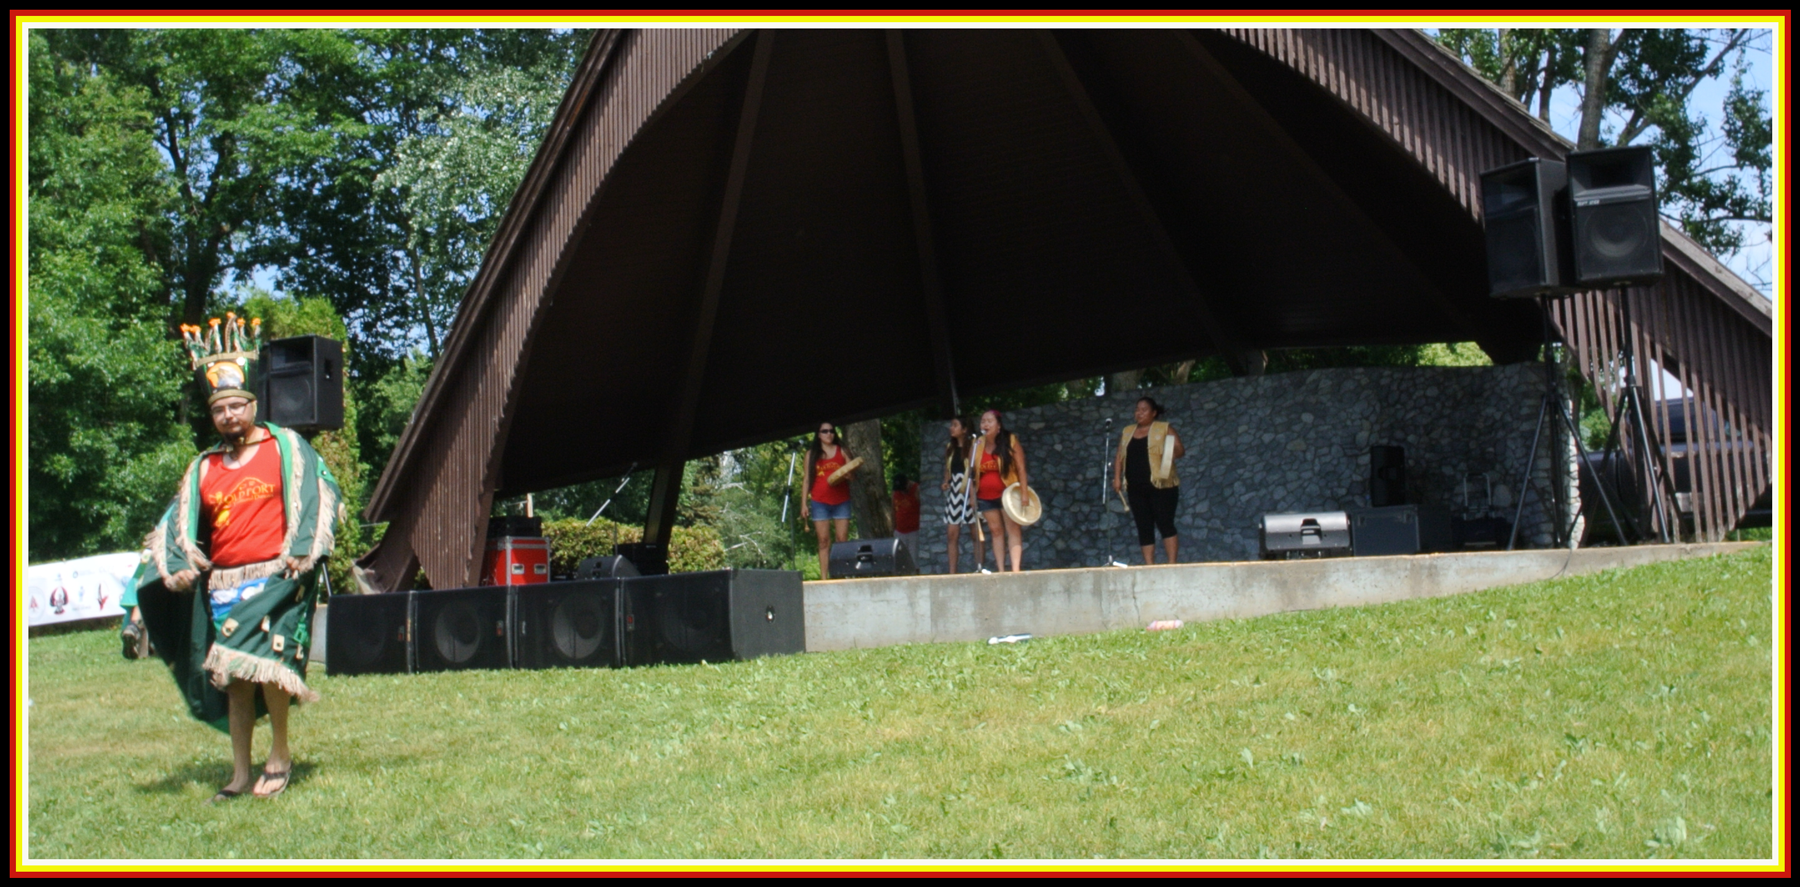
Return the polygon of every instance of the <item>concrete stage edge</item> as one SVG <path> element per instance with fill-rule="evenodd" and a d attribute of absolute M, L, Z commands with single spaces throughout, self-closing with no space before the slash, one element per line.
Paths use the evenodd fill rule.
<path fill-rule="evenodd" d="M 1449 595 L 1612 569 L 1741 551 L 1762 543 L 1744 542 L 1433 554 L 1427 555 L 1065 569 L 1007 574 L 956 574 L 805 582 L 806 639 L 808 652 L 927 642 L 972 641 L 1005 634 L 1061 635 L 1145 627 L 1153 620 L 1180 619 L 1190 623 L 1314 609 L 1356 606 Z"/>

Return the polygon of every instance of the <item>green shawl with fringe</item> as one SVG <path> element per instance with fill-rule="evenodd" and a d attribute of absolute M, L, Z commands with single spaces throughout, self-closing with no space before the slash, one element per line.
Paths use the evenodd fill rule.
<path fill-rule="evenodd" d="M 206 554 L 210 533 L 201 511 L 200 466 L 205 457 L 224 450 L 222 444 L 205 451 L 189 464 L 177 495 L 146 539 L 138 588 L 138 604 L 154 647 L 169 667 L 192 715 L 222 731 L 228 729 L 225 687 L 233 678 L 276 684 L 304 703 L 319 698 L 304 682 L 313 612 L 318 592 L 318 574 L 331 553 L 343 508 L 338 484 L 321 457 L 297 432 L 270 423 L 259 422 L 272 436 L 279 450 L 285 531 L 280 551 L 300 564 L 290 576 L 280 557 L 270 562 L 215 569 Z M 265 580 L 259 592 L 238 602 L 222 620 L 214 623 L 208 588 L 234 586 L 250 580 Z M 172 591 L 172 575 L 192 568 L 202 575 L 185 591 Z M 259 716 L 264 710 L 261 694 L 256 695 Z"/>

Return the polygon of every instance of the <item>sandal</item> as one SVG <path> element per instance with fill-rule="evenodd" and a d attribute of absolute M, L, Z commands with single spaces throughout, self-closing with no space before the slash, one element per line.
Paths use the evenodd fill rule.
<path fill-rule="evenodd" d="M 279 785 L 265 793 L 253 793 L 257 798 L 272 799 L 283 793 L 289 784 L 292 767 L 290 763 L 290 768 L 277 772 L 272 772 L 266 769 L 262 772 L 263 780 L 280 780 Z"/>
<path fill-rule="evenodd" d="M 122 654 L 125 659 L 132 660 L 139 658 L 141 639 L 141 628 L 138 623 L 127 620 L 121 631 Z"/>
<path fill-rule="evenodd" d="M 238 790 L 233 790 L 226 788 L 222 788 L 210 799 L 206 802 L 209 806 L 233 799 L 245 793 Z"/>

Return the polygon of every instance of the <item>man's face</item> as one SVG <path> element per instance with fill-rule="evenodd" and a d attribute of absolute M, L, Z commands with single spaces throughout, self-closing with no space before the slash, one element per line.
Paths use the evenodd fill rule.
<path fill-rule="evenodd" d="M 246 398 L 233 396 L 222 398 L 214 402 L 210 408 L 211 417 L 216 429 L 223 436 L 229 438 L 241 438 L 250 430 L 255 418 L 255 402 Z"/>

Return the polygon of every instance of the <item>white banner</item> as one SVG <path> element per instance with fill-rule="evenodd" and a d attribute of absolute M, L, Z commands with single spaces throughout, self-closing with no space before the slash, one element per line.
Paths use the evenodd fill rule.
<path fill-rule="evenodd" d="M 128 552 L 93 556 L 74 560 L 29 566 L 27 595 L 24 603 L 27 622 L 30 626 L 122 615 L 124 611 L 119 604 L 120 596 L 129 585 L 139 563 L 139 553 Z"/>

